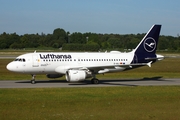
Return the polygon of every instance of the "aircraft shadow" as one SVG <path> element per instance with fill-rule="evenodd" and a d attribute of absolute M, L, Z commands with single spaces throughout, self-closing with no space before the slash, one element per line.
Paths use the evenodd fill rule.
<path fill-rule="evenodd" d="M 161 78 L 164 78 L 161 76 L 157 76 L 155 77 L 145 77 L 141 79 L 118 79 L 112 80 L 114 79 L 109 79 L 99 80 L 99 84 L 94 84 L 93 85 L 97 85 L 102 84 L 100 85 L 105 85 L 120 86 L 137 86 L 139 85 L 131 84 L 131 82 L 146 81 L 168 81 Z M 92 85 L 91 82 L 90 80 L 85 80 L 84 82 L 80 83 L 71 83 L 68 85 L 80 85 L 78 86 L 83 85 Z M 123 84 L 123 82 L 127 82 L 126 83 L 128 82 L 128 84 Z"/>
<path fill-rule="evenodd" d="M 67 81 L 65 80 L 36 80 L 36 83 L 67 83 Z M 29 80 L 25 80 L 27 81 L 19 81 L 15 83 L 31 83 L 31 81 Z"/>
<path fill-rule="evenodd" d="M 141 79 L 125 79 L 111 80 L 100 80 L 99 83 L 100 84 L 112 85 L 116 85 L 117 87 L 117 85 L 124 86 L 137 86 L 139 85 L 130 84 L 132 82 L 149 81 L 168 81 L 163 79 L 162 80 L 162 76 L 159 76 L 155 77 L 145 77 Z M 128 84 L 124 84 L 120 82 L 124 82 L 128 83 Z"/>

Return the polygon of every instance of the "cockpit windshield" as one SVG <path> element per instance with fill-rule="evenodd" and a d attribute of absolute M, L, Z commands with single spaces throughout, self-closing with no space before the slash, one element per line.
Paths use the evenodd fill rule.
<path fill-rule="evenodd" d="M 13 61 L 17 61 L 24 62 L 27 61 L 23 58 L 17 58 Z"/>

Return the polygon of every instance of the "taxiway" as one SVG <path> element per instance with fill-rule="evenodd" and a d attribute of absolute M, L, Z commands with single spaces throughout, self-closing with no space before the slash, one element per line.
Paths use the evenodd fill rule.
<path fill-rule="evenodd" d="M 75 83 L 70 83 L 64 80 L 38 80 L 37 79 L 36 84 L 31 84 L 30 80 L 21 80 L 11 81 L 13 80 L 0 81 L 0 88 L 52 88 L 57 87 L 61 88 L 68 87 L 105 87 L 120 86 L 118 87 L 127 86 L 157 86 L 180 85 L 180 78 L 172 79 L 164 79 L 160 77 L 154 77 L 152 78 L 134 79 L 128 79 L 110 80 L 101 80 L 100 79 L 99 84 L 90 84 L 92 83 L 88 80 L 84 81 L 85 82 Z"/>

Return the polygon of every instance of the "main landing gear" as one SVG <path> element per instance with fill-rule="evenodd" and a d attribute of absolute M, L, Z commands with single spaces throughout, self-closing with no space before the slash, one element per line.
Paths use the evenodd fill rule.
<path fill-rule="evenodd" d="M 92 84 L 99 84 L 99 80 L 96 78 L 92 78 L 91 81 Z"/>
<path fill-rule="evenodd" d="M 93 84 L 99 84 L 99 80 L 96 78 L 96 74 L 92 74 L 93 79 L 92 77 L 91 82 Z"/>
<path fill-rule="evenodd" d="M 32 77 L 31 84 L 35 84 L 35 76 L 37 75 L 32 75 Z"/>

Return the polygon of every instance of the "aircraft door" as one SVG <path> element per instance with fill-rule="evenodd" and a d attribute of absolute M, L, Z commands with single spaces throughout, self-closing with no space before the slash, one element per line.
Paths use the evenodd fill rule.
<path fill-rule="evenodd" d="M 32 57 L 32 66 L 35 67 L 39 67 L 39 60 L 37 55 L 35 53 Z"/>

